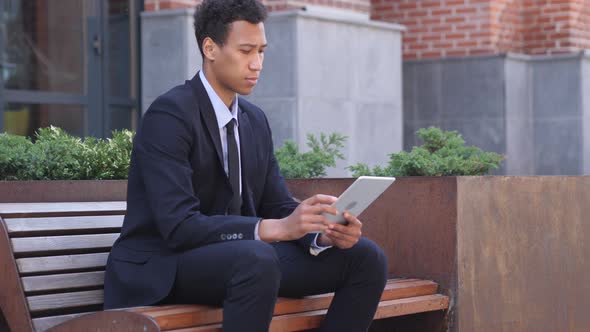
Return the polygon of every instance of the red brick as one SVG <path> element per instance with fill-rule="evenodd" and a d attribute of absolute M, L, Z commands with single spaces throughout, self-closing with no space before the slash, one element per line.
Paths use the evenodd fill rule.
<path fill-rule="evenodd" d="M 447 23 L 460 23 L 465 22 L 466 18 L 465 17 L 451 16 L 449 17 L 445 17 L 444 21 Z"/>
<path fill-rule="evenodd" d="M 466 34 L 461 32 L 459 33 L 449 33 L 445 34 L 445 39 L 461 39 L 465 38 Z"/>
<path fill-rule="evenodd" d="M 431 11 L 431 15 L 437 15 L 435 16 L 442 15 L 448 15 L 452 14 L 453 11 L 451 9 L 445 8 L 444 9 L 440 9 L 434 10 Z"/>
<path fill-rule="evenodd" d="M 470 40 L 468 41 L 462 41 L 457 43 L 457 45 L 458 47 L 469 48 L 469 49 L 474 48 L 478 46 L 478 44 L 476 41 Z"/>
<path fill-rule="evenodd" d="M 425 43 L 418 43 L 414 44 L 410 44 L 410 49 L 413 50 L 422 50 L 430 48 L 428 47 L 430 46 Z"/>
<path fill-rule="evenodd" d="M 453 47 L 453 43 L 444 41 L 446 42 L 437 42 L 433 43 L 434 48 L 438 49 L 447 50 L 452 48 Z"/>
<path fill-rule="evenodd" d="M 422 53 L 422 58 L 438 58 L 442 57 L 442 50 L 437 50 L 439 51 L 431 51 Z"/>
<path fill-rule="evenodd" d="M 467 50 L 447 50 L 446 53 L 447 56 L 466 56 L 467 54 Z"/>
<path fill-rule="evenodd" d="M 443 32 L 449 32 L 453 31 L 453 26 L 448 24 L 446 25 L 432 26 L 431 29 L 432 32 L 440 33 Z"/>
<path fill-rule="evenodd" d="M 468 7 L 466 8 L 460 8 L 456 9 L 456 13 L 461 14 L 475 14 L 477 11 L 477 9 L 473 7 Z"/>

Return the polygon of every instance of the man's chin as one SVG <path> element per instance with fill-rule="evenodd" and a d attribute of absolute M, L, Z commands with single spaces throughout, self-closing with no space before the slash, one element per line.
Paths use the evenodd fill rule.
<path fill-rule="evenodd" d="M 243 88 L 236 92 L 238 93 L 238 94 L 246 96 L 252 93 L 254 89 L 254 87 L 246 87 L 248 88 Z"/>

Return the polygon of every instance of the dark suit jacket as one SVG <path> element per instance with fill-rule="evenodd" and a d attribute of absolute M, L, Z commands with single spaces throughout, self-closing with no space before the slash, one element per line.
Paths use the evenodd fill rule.
<path fill-rule="evenodd" d="M 128 184 L 127 210 L 120 237 L 114 244 L 107 263 L 105 278 L 105 308 L 113 308 L 154 304 L 168 295 L 174 282 L 179 252 L 218 242 L 237 240 L 235 234 L 246 240 L 253 240 L 255 225 L 260 218 L 282 218 L 290 214 L 297 206 L 287 189 L 274 155 L 270 129 L 264 113 L 257 107 L 243 99 L 239 98 L 239 129 L 242 166 L 242 216 L 225 215 L 233 192 L 223 167 L 220 135 L 213 107 L 197 74 L 193 79 L 172 89 L 155 100 L 143 117 L 134 142 Z M 298 241 L 308 250 L 313 237 L 308 235 Z"/>

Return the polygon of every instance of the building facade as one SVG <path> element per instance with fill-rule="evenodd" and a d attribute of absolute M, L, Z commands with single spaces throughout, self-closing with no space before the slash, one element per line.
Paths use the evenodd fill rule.
<path fill-rule="evenodd" d="M 413 133 L 419 128 L 432 125 L 460 131 L 469 143 L 506 155 L 507 159 L 499 173 L 513 175 L 564 175 L 590 174 L 590 59 L 588 51 L 590 47 L 590 0 L 451 0 L 429 1 L 393 0 L 372 0 L 371 17 L 375 20 L 401 23 L 408 28 L 403 38 L 404 70 L 404 147 L 409 148 L 417 143 Z"/>
<path fill-rule="evenodd" d="M 349 137 L 344 153 L 347 158 L 329 171 L 329 176 L 345 176 L 349 174 L 345 167 L 360 162 L 376 165 L 385 163 L 390 153 L 418 144 L 414 135 L 417 129 L 433 125 L 459 131 L 468 143 L 506 155 L 507 160 L 497 174 L 524 175 L 547 174 L 590 174 L 590 58 L 586 50 L 590 47 L 590 0 L 263 0 L 271 14 L 266 24 L 269 47 L 261 80 L 250 99 L 265 110 L 271 124 L 275 147 L 292 138 L 304 148 L 307 134 L 338 132 Z M 0 97 L 0 130 L 23 135 L 32 135 L 37 127 L 57 125 L 75 134 L 107 137 L 112 129 L 126 128 L 135 129 L 141 114 L 159 94 L 193 76 L 200 67 L 200 58 L 192 29 L 192 12 L 197 0 L 5 0 L 0 3 L 0 50 L 1 54 Z"/>

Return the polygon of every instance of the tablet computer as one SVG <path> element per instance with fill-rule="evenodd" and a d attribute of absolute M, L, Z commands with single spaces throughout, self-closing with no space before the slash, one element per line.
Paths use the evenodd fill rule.
<path fill-rule="evenodd" d="M 322 214 L 331 222 L 343 224 L 347 223 L 343 216 L 343 212 L 347 211 L 353 215 L 358 216 L 374 201 L 395 181 L 395 177 L 381 177 L 361 176 L 341 194 L 336 202 L 332 204 L 338 211 L 338 215 L 335 215 L 326 213 Z"/>

